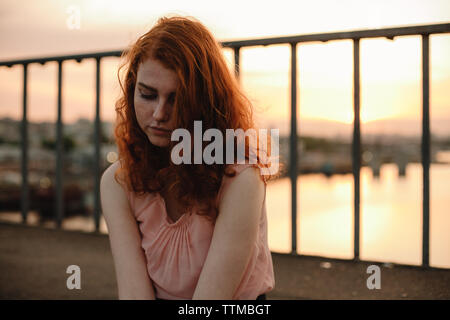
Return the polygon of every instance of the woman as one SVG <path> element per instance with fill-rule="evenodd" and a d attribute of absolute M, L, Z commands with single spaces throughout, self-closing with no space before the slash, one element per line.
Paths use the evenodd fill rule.
<path fill-rule="evenodd" d="M 203 160 L 199 163 L 187 148 L 173 153 L 178 142 L 170 140 L 174 131 L 181 128 L 194 135 L 195 122 L 201 121 L 203 131 L 214 128 L 225 134 L 226 129 L 253 129 L 252 111 L 250 103 L 240 91 L 238 84 L 228 69 L 219 44 L 202 24 L 193 19 L 174 17 L 160 19 L 152 29 L 137 40 L 135 44 L 124 53 L 125 62 L 119 70 L 125 69 L 124 79 L 121 83 L 122 95 L 116 104 L 117 119 L 115 136 L 120 158 L 105 171 L 101 180 L 101 204 L 108 229 L 117 278 L 119 299 L 262 299 L 274 286 L 273 264 L 267 242 L 267 227 L 265 199 L 266 181 L 274 176 L 261 173 L 261 168 L 267 167 L 252 139 L 244 139 L 245 159 L 249 160 L 255 150 L 257 164 L 228 164 L 223 161 L 207 164 Z M 194 160 L 189 163 L 174 164 L 173 158 L 180 155 Z M 238 139 L 232 137 L 236 144 L 231 151 L 238 159 Z M 221 150 L 215 149 L 215 156 L 226 153 L 226 142 Z M 209 141 L 202 141 L 201 148 L 204 152 Z"/>

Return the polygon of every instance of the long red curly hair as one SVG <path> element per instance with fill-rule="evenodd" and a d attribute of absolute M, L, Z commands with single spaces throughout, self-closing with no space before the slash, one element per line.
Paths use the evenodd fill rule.
<path fill-rule="evenodd" d="M 121 166 L 115 175 L 117 181 L 119 173 L 129 190 L 138 194 L 158 192 L 167 187 L 179 200 L 183 208 L 187 210 L 196 204 L 207 204 L 207 209 L 198 213 L 206 215 L 214 221 L 218 213 L 217 195 L 224 175 L 232 177 L 237 173 L 227 164 L 185 164 L 175 165 L 170 161 L 168 152 L 152 144 L 137 122 L 134 106 L 134 95 L 138 66 L 148 58 L 157 60 L 176 73 L 179 79 L 173 110 L 178 128 L 186 128 L 193 136 L 195 120 L 201 120 L 203 131 L 212 128 L 219 129 L 225 138 L 225 129 L 241 129 L 245 130 L 254 128 L 252 105 L 240 89 L 239 84 L 228 68 L 222 52 L 222 48 L 209 31 L 199 22 L 192 18 L 178 17 L 164 17 L 159 19 L 154 27 L 142 36 L 122 54 L 124 62 L 117 72 L 122 93 L 115 106 L 117 114 L 115 130 L 115 138 L 118 148 Z M 257 154 L 257 167 L 269 167 L 261 161 L 261 157 Z M 245 158 L 249 159 L 250 145 L 246 139 Z M 266 175 L 262 178 L 265 183 L 275 175 Z M 178 143 L 170 142 L 169 151 Z M 122 68 L 124 72 L 123 82 L 120 75 Z M 171 181 L 170 185 L 165 185 L 166 181 Z"/>

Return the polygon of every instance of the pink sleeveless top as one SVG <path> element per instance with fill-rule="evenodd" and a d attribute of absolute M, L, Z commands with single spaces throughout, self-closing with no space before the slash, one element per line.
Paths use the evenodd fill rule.
<path fill-rule="evenodd" d="M 142 242 L 142 247 L 145 253 L 147 264 L 147 270 L 155 289 L 156 298 L 175 300 L 180 299 L 192 299 L 212 238 L 214 227 L 206 218 L 192 212 L 183 215 L 175 222 L 171 221 L 167 214 L 164 199 L 159 193 L 151 193 L 139 196 L 131 192 L 127 192 L 129 203 L 139 226 Z M 268 245 L 266 204 L 265 195 L 260 219 L 258 236 L 254 244 L 254 250 L 243 276 L 232 299 L 240 300 L 244 299 L 253 300 L 259 295 L 271 291 L 275 284 L 272 259 Z M 219 200 L 233 177 L 224 176 L 218 196 Z M 236 176 L 251 165 L 247 164 L 232 165 L 236 172 Z"/>

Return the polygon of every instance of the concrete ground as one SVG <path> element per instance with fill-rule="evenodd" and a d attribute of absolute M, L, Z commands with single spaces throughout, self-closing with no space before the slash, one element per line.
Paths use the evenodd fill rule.
<path fill-rule="evenodd" d="M 108 236 L 101 234 L 95 234 L 58 230 L 4 223 L 0 223 L 0 299 L 117 299 L 117 288 Z M 268 299 L 445 299 L 450 299 L 450 270 L 365 262 L 355 262 L 317 257 L 295 256 L 273 253 L 273 258 L 276 281 L 275 289 L 268 294 Z M 78 265 L 81 269 L 81 290 L 68 290 L 65 282 L 69 276 L 65 271 L 69 265 Z M 366 267 L 374 263 L 381 267 L 381 289 L 368 290 L 366 283 L 368 276 Z"/>

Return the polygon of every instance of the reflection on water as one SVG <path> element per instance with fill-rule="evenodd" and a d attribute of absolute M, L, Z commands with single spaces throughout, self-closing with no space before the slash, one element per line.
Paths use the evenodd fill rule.
<path fill-rule="evenodd" d="M 422 170 L 420 164 L 408 164 L 406 177 L 398 178 L 398 170 L 395 165 L 387 164 L 382 166 L 379 178 L 373 178 L 370 168 L 364 167 L 361 171 L 361 234 L 360 255 L 362 260 L 379 261 L 386 261 L 407 264 L 420 265 L 422 257 Z M 297 249 L 298 253 L 343 258 L 353 258 L 353 175 L 336 175 L 329 178 L 319 174 L 301 175 L 297 181 L 298 212 L 297 223 Z M 450 165 L 432 165 L 430 171 L 430 265 L 438 267 L 450 267 Z M 291 239 L 290 183 L 288 177 L 280 180 L 269 183 L 267 191 L 267 205 L 269 224 L 269 243 L 272 250 L 278 252 L 290 252 Z"/>
<path fill-rule="evenodd" d="M 361 171 L 361 234 L 360 255 L 362 260 L 378 261 L 420 265 L 422 254 L 422 170 L 420 164 L 408 164 L 406 177 L 398 178 L 396 165 L 386 164 L 381 167 L 380 178 L 374 178 L 369 168 L 363 167 Z M 349 259 L 353 257 L 353 179 L 351 174 L 333 176 L 328 178 L 320 174 L 301 175 L 297 180 L 298 214 L 297 223 L 298 237 L 297 247 L 299 253 Z M 430 262 L 431 266 L 450 268 L 450 165 L 442 165 L 432 164 L 430 171 Z M 267 208 L 269 227 L 269 246 L 273 252 L 290 252 L 291 244 L 291 234 L 290 183 L 288 177 L 269 183 L 267 189 Z M 64 220 L 62 228 L 90 232 L 95 230 L 93 219 L 88 217 L 71 217 Z M 20 222 L 20 213 L 0 213 L 1 220 Z M 38 224 L 38 215 L 31 210 L 28 219 L 30 225 Z M 102 216 L 100 226 L 100 232 L 106 233 L 107 229 Z M 54 222 L 48 221 L 43 226 L 54 227 Z"/>

